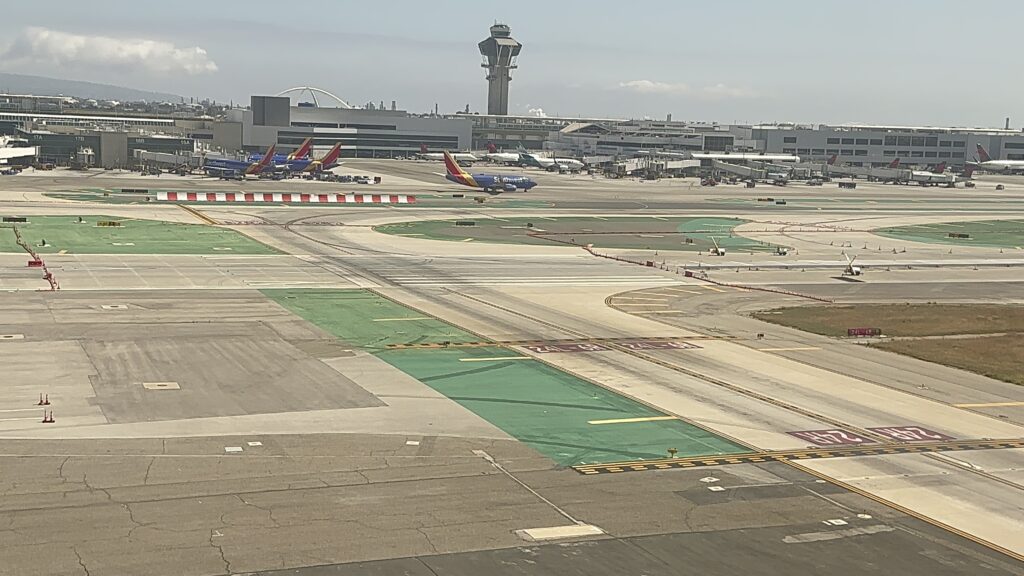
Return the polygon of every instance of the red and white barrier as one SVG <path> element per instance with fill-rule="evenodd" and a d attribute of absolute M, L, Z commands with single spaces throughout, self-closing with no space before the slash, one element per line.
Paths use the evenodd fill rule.
<path fill-rule="evenodd" d="M 415 197 L 406 195 L 350 194 L 318 194 L 296 193 L 261 193 L 231 192 L 157 192 L 157 201 L 218 202 L 234 202 L 301 203 L 342 204 L 409 204 L 415 202 Z"/>

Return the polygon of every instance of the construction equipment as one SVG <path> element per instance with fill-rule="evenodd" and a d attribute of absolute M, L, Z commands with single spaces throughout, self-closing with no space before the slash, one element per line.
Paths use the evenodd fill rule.
<path fill-rule="evenodd" d="M 713 237 L 711 237 L 712 242 L 714 243 L 714 247 L 708 253 L 713 256 L 724 256 L 726 253 L 726 251 L 718 245 L 716 239 Z"/>

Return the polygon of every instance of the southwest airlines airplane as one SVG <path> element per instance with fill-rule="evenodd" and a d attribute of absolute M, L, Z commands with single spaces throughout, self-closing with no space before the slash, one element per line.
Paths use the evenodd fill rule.
<path fill-rule="evenodd" d="M 462 169 L 451 153 L 446 151 L 443 156 L 447 171 L 446 179 L 462 185 L 481 189 L 489 193 L 512 192 L 520 189 L 527 191 L 538 184 L 527 176 L 510 176 L 480 173 L 476 174 L 471 174 Z"/>

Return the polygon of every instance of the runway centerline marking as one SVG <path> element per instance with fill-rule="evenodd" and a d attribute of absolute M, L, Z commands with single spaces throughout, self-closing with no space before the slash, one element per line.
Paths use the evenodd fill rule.
<path fill-rule="evenodd" d="M 679 420 L 679 418 L 675 416 L 655 416 L 653 417 L 647 417 L 625 418 L 618 419 L 592 420 L 588 421 L 588 424 L 595 425 L 618 424 L 630 423 L 651 422 L 660 421 Z"/>
<path fill-rule="evenodd" d="M 1024 406 L 1024 401 L 1009 401 L 1007 402 L 975 403 L 968 403 L 952 404 L 952 406 L 959 408 L 972 408 L 995 407 L 1007 407 Z"/>
<path fill-rule="evenodd" d="M 431 320 L 434 318 L 424 316 L 417 317 L 410 317 L 388 318 L 380 318 L 371 320 L 374 322 L 381 322 L 404 321 Z"/>
<path fill-rule="evenodd" d="M 706 285 L 702 285 L 703 288 L 714 291 L 719 292 L 724 292 L 726 291 L 722 289 L 715 286 Z"/>

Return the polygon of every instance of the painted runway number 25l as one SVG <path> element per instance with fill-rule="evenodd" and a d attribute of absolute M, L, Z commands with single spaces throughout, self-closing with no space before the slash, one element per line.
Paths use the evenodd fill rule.
<path fill-rule="evenodd" d="M 941 441 L 952 440 L 953 437 L 918 426 L 895 426 L 891 427 L 873 427 L 867 429 L 895 440 L 907 442 Z"/>
<path fill-rule="evenodd" d="M 874 443 L 874 441 L 849 431 L 838 429 L 827 429 L 825 430 L 816 430 L 796 431 L 788 432 L 788 434 L 820 446 L 855 445 Z"/>

